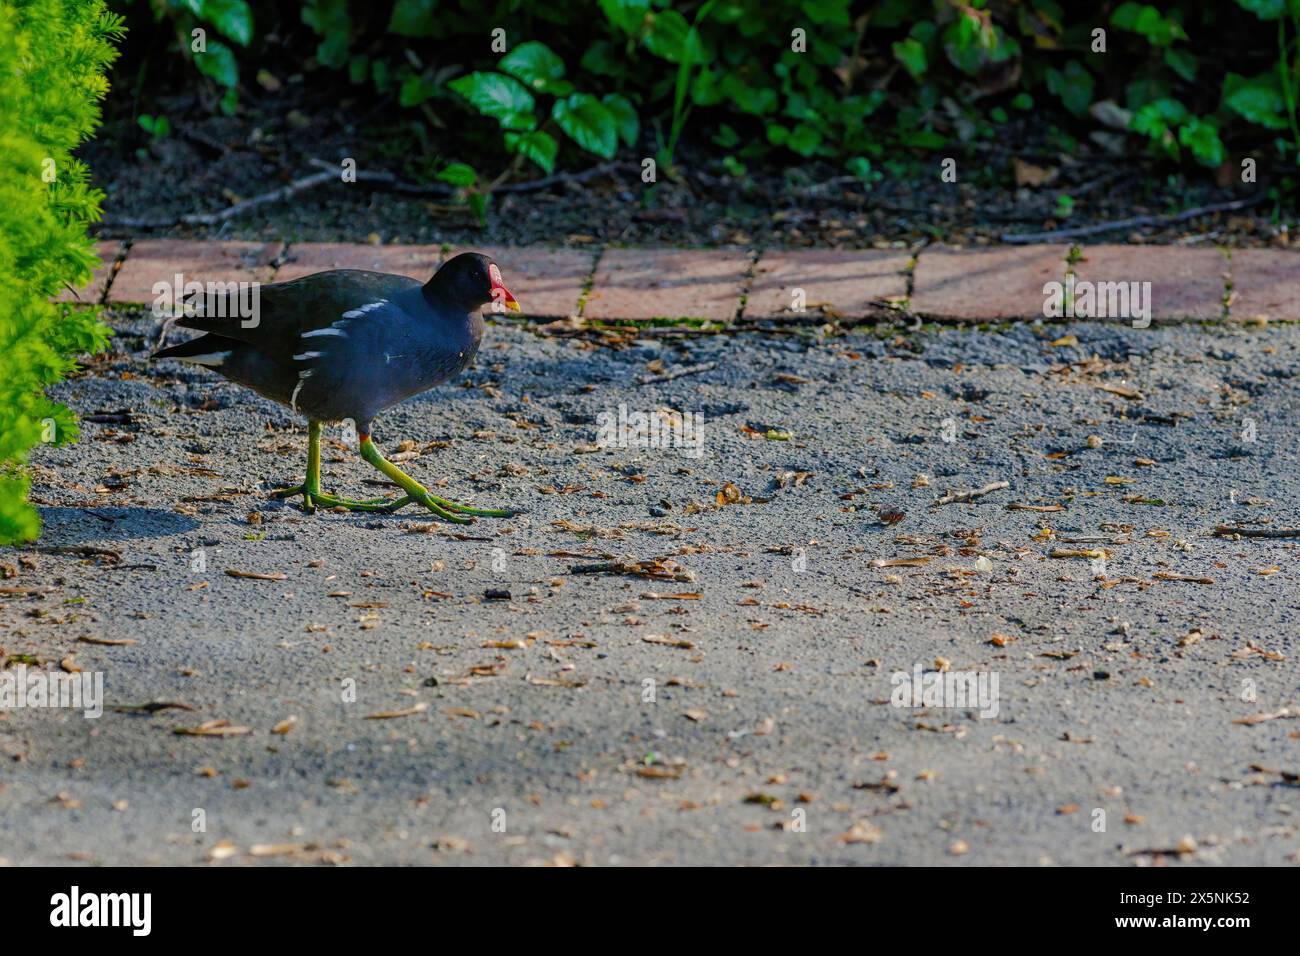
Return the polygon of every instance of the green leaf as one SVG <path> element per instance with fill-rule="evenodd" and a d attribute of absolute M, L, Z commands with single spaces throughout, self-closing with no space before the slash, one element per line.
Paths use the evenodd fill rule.
<path fill-rule="evenodd" d="M 1050 69 L 1046 72 L 1047 87 L 1050 92 L 1060 97 L 1066 108 L 1076 115 L 1082 115 L 1091 104 L 1093 99 L 1094 81 L 1090 73 L 1077 61 L 1069 61 L 1064 70 Z"/>
<path fill-rule="evenodd" d="M 1239 6 L 1253 13 L 1262 20 L 1274 20 L 1279 18 L 1286 12 L 1286 0 L 1236 0 Z"/>
<path fill-rule="evenodd" d="M 212 79 L 220 85 L 227 88 L 234 88 L 238 82 L 239 72 L 237 62 L 232 50 L 218 40 L 208 40 L 205 52 L 194 54 L 195 63 L 200 72 Z"/>
<path fill-rule="evenodd" d="M 496 119 L 506 129 L 525 130 L 533 128 L 537 123 L 533 114 L 535 103 L 533 96 L 520 82 L 512 77 L 497 73 L 474 72 L 451 81 L 449 87 L 464 97 L 482 114 Z"/>
<path fill-rule="evenodd" d="M 600 0 L 600 5 L 608 20 L 625 33 L 634 34 L 639 31 L 650 8 L 650 0 Z"/>
<path fill-rule="evenodd" d="M 698 33 L 692 30 L 685 18 L 675 10 L 667 9 L 655 15 L 645 41 L 646 47 L 654 54 L 673 63 L 704 63 L 705 57 Z"/>
<path fill-rule="evenodd" d="M 1132 2 L 1124 2 L 1111 14 L 1111 24 L 1115 27 L 1142 35 L 1154 46 L 1167 47 L 1176 39 L 1187 39 L 1186 34 L 1178 22 L 1164 17 L 1154 6 Z"/>
<path fill-rule="evenodd" d="M 502 71 L 515 77 L 536 90 L 545 91 L 550 84 L 561 79 L 565 72 L 565 66 L 562 60 L 545 44 L 538 41 L 527 41 L 514 48 L 501 59 L 498 66 Z"/>
<path fill-rule="evenodd" d="M 729 73 L 722 80 L 721 91 L 725 98 L 729 99 L 742 111 L 751 115 L 760 116 L 774 112 L 779 104 L 776 90 L 764 85 L 748 82 L 740 73 Z"/>
<path fill-rule="evenodd" d="M 534 162 L 548 174 L 553 173 L 555 160 L 558 152 L 558 145 L 554 138 L 542 131 L 532 131 L 524 133 L 505 132 L 505 143 L 508 150 L 526 157 Z"/>
<path fill-rule="evenodd" d="M 895 57 L 905 68 L 914 79 L 918 80 L 925 74 L 927 67 L 927 60 L 925 48 L 917 39 L 908 38 L 892 44 L 892 50 Z"/>
<path fill-rule="evenodd" d="M 347 63 L 350 41 L 351 19 L 348 12 L 347 0 L 307 0 L 302 11 L 302 21 L 312 27 L 320 38 L 316 55 L 319 62 L 324 66 L 340 69 Z"/>
<path fill-rule="evenodd" d="M 1209 167 L 1218 167 L 1224 160 L 1225 151 L 1216 126 L 1203 118 L 1193 117 L 1179 130 L 1178 139 L 1180 144 L 1190 149 L 1198 161 Z"/>
<path fill-rule="evenodd" d="M 387 32 L 410 37 L 426 37 L 435 35 L 436 29 L 434 18 L 436 0 L 396 0 L 387 28 Z"/>
<path fill-rule="evenodd" d="M 801 156 L 810 157 L 816 153 L 822 142 L 822 135 L 814 127 L 801 123 L 795 126 L 785 144 L 790 149 Z"/>
<path fill-rule="evenodd" d="M 478 174 L 472 166 L 464 163 L 450 163 L 442 171 L 437 174 L 437 179 L 448 183 L 458 188 L 467 188 L 472 186 L 477 182 Z"/>
<path fill-rule="evenodd" d="M 632 146 L 636 143 L 640 128 L 638 115 L 634 106 L 624 95 L 614 93 L 603 96 L 601 102 L 614 118 L 619 138 L 626 146 Z"/>
<path fill-rule="evenodd" d="M 1161 98 L 1143 106 L 1134 113 L 1131 126 L 1135 131 L 1154 138 L 1167 133 L 1170 127 L 1180 125 L 1187 117 L 1187 109 L 1179 102 L 1169 98 Z"/>
<path fill-rule="evenodd" d="M 579 93 L 555 101 L 551 115 L 563 131 L 582 148 L 606 159 L 612 158 L 617 148 L 618 136 L 617 124 L 614 116 L 606 106 L 590 94 Z"/>
<path fill-rule="evenodd" d="M 1269 129 L 1280 129 L 1287 126 L 1284 97 L 1277 86 L 1275 76 L 1268 74 L 1249 79 L 1229 71 L 1225 77 L 1223 87 L 1223 104 L 1244 118 L 1251 122 Z"/>
<path fill-rule="evenodd" d="M 848 0 L 804 0 L 800 4 L 800 8 L 814 23 L 842 27 L 848 27 L 850 23 Z"/>
<path fill-rule="evenodd" d="M 626 60 L 622 58 L 613 45 L 607 41 L 601 40 L 592 44 L 584 54 L 580 62 L 581 68 L 590 72 L 602 75 L 615 77 L 625 75 L 627 71 Z"/>
<path fill-rule="evenodd" d="M 415 106 L 433 97 L 436 93 L 436 88 L 427 78 L 419 74 L 413 74 L 406 77 L 402 83 L 399 94 L 399 103 L 403 108 Z"/>
<path fill-rule="evenodd" d="M 251 40 L 253 32 L 253 17 L 252 12 L 246 0 L 205 0 L 202 4 L 201 18 L 211 23 L 220 33 L 241 46 L 247 46 Z"/>
<path fill-rule="evenodd" d="M 1198 63 L 1197 58 L 1191 52 L 1170 48 L 1164 51 L 1164 62 L 1183 79 L 1189 82 L 1194 81 Z"/>
<path fill-rule="evenodd" d="M 363 54 L 358 54 L 351 57 L 349 64 L 349 79 L 354 84 L 359 84 L 363 82 L 368 74 L 369 62 L 368 57 Z"/>

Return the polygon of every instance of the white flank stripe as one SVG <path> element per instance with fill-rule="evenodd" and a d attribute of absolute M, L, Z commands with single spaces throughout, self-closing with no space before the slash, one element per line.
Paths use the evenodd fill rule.
<path fill-rule="evenodd" d="M 293 355 L 293 359 L 299 361 L 304 361 L 320 357 L 323 353 L 319 351 L 309 351 Z"/>
<path fill-rule="evenodd" d="M 363 305 L 354 310 L 351 310 L 343 313 L 343 318 L 348 319 L 353 319 L 361 317 L 366 313 L 370 311 L 383 308 L 389 301 L 385 299 Z"/>
<path fill-rule="evenodd" d="M 316 336 L 332 336 L 347 337 L 347 333 L 341 329 L 333 327 L 314 330 L 308 332 L 302 333 L 300 337 L 304 338 Z"/>
<path fill-rule="evenodd" d="M 296 401 L 299 393 L 304 384 L 304 380 L 300 378 L 291 395 L 291 408 L 296 414 Z"/>

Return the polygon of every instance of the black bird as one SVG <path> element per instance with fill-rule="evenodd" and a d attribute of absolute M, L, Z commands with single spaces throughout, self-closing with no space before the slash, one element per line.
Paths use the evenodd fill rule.
<path fill-rule="evenodd" d="M 466 507 L 435 495 L 383 457 L 371 441 L 371 422 L 378 412 L 455 376 L 473 360 L 485 329 L 480 309 L 490 302 L 497 311 L 521 308 L 502 282 L 499 267 L 485 255 L 465 252 L 447 261 L 426 284 L 405 276 L 356 270 L 332 270 L 261 287 L 252 307 L 232 289 L 206 296 L 197 307 L 187 308 L 175 324 L 208 333 L 159 351 L 152 358 L 172 358 L 205 366 L 305 416 L 309 423 L 307 472 L 303 484 L 274 493 L 277 498 L 302 494 L 307 512 L 318 505 L 362 511 L 392 511 L 411 503 L 421 504 L 442 519 L 468 524 L 467 515 L 506 517 L 514 511 Z M 355 422 L 361 455 L 406 492 L 397 499 L 348 500 L 323 492 L 320 485 L 320 438 L 322 422 L 347 421 Z"/>

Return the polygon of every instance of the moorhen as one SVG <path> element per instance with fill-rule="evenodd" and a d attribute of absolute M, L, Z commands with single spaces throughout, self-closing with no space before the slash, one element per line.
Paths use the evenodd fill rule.
<path fill-rule="evenodd" d="M 466 252 L 449 259 L 426 284 L 405 276 L 349 269 L 327 271 L 260 287 L 254 322 L 239 316 L 233 290 L 208 296 L 177 319 L 175 324 L 207 333 L 153 353 L 153 359 L 170 358 L 205 366 L 305 416 L 308 421 L 308 462 L 304 483 L 275 492 L 275 497 L 304 496 L 304 511 L 313 512 L 316 505 L 360 511 L 390 512 L 413 502 L 422 505 L 444 520 L 468 524 L 472 516 L 509 517 L 515 511 L 472 508 L 438 497 L 383 457 L 371 440 L 371 422 L 377 413 L 455 376 L 472 361 L 485 330 L 480 308 L 492 301 L 496 310 L 521 308 L 503 284 L 499 268 L 488 256 Z M 322 422 L 350 420 L 355 423 L 361 456 L 405 491 L 398 499 L 345 499 L 323 492 L 320 483 L 320 439 Z"/>

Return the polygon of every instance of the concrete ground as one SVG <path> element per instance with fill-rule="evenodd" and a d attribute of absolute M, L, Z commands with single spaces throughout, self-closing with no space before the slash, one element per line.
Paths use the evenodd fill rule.
<path fill-rule="evenodd" d="M 306 514 L 266 493 L 302 477 L 306 428 L 288 412 L 203 371 L 143 363 L 151 322 L 121 317 L 117 353 L 56 393 L 83 414 L 105 413 L 75 445 L 38 451 L 33 492 L 47 527 L 37 549 L 0 551 L 0 641 L 7 667 L 48 665 L 102 672 L 107 708 L 97 720 L 65 709 L 0 709 L 0 856 L 15 864 L 843 864 L 1278 865 L 1300 861 L 1300 694 L 1297 690 L 1300 554 L 1293 539 L 1215 537 L 1215 526 L 1300 526 L 1296 376 L 1300 373 L 1300 328 L 1176 324 L 1144 330 L 1088 323 L 837 336 L 746 334 L 641 340 L 621 352 L 497 325 L 466 376 L 382 415 L 375 439 L 411 473 L 461 502 L 520 506 L 526 514 L 453 529 L 417 515 Z M 596 447 L 598 414 L 669 409 L 702 415 L 702 456 L 678 448 Z M 975 706 L 896 707 L 894 675 L 917 667 L 997 677 L 996 717 Z M 336 428 L 325 455 L 326 489 L 356 496 L 386 492 Z M 670 580 L 574 569 L 639 561 Z M 968 502 L 934 504 L 945 493 L 1008 483 Z"/>

